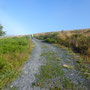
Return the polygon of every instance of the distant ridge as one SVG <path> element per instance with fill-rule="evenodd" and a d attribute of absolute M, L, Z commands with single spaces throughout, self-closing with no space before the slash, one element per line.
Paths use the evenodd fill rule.
<path fill-rule="evenodd" d="M 90 28 L 86 28 L 84 29 L 77 29 L 67 30 L 63 30 L 57 31 L 47 32 L 35 33 L 35 35 L 40 34 L 48 33 L 57 32 L 66 31 L 64 32 L 75 31 L 80 31 L 81 33 L 85 32 L 90 31 Z"/>

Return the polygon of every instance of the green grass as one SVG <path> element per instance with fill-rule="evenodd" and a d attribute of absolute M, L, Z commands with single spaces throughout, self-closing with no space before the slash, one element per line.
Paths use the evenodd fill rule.
<path fill-rule="evenodd" d="M 18 37 L 8 38 L 0 39 L 0 88 L 4 87 L 6 85 L 15 79 L 18 75 L 20 71 L 21 70 L 19 70 L 22 65 L 24 65 L 25 61 L 27 61 L 29 58 L 30 54 L 32 51 L 32 47 L 33 47 L 32 43 L 29 38 L 30 37 L 24 36 L 26 37 Z"/>
<path fill-rule="evenodd" d="M 40 48 L 49 48 L 45 45 L 44 45 Z"/>
<path fill-rule="evenodd" d="M 40 55 L 45 58 L 47 58 L 43 60 L 43 58 L 42 61 L 43 61 L 44 65 L 43 64 L 40 68 L 40 73 L 38 74 L 36 74 L 36 82 L 32 85 L 34 86 L 38 86 L 42 88 L 49 88 L 49 90 L 62 90 L 63 89 L 64 90 L 69 89 L 70 90 L 75 89 L 78 87 L 76 85 L 71 82 L 68 78 L 64 77 L 65 72 L 64 72 L 62 68 L 64 67 L 61 65 L 60 64 L 61 59 L 59 59 L 55 52 L 48 51 L 50 52 L 45 52 Z M 46 62 L 44 64 L 44 62 L 45 60 Z M 53 85 L 51 84 L 54 83 Z"/>
<path fill-rule="evenodd" d="M 90 80 L 90 70 L 82 61 L 82 59 L 80 60 L 77 59 L 76 63 L 75 64 L 75 68 L 83 73 L 80 74 L 80 75 L 85 77 L 85 79 Z"/>
<path fill-rule="evenodd" d="M 41 66 L 40 70 L 40 74 L 36 74 L 37 82 L 38 83 L 40 84 L 40 87 L 45 87 L 45 85 L 48 81 L 49 80 L 54 78 L 59 77 L 64 75 L 64 73 L 61 66 L 58 64 L 58 61 L 62 61 L 61 60 L 57 58 L 59 57 L 57 57 L 55 52 L 53 52 L 49 51 L 49 52 L 42 53 L 41 56 L 46 58 L 46 63 L 42 66 Z M 44 63 L 44 60 L 43 61 Z M 52 62 L 53 61 L 55 62 Z"/>
<path fill-rule="evenodd" d="M 47 51 L 49 52 L 42 53 L 41 56 L 45 56 L 44 57 L 48 55 L 48 56 L 57 54 L 55 52 Z"/>
<path fill-rule="evenodd" d="M 42 66 L 41 67 L 40 71 L 40 75 L 36 75 L 36 76 L 38 79 L 38 84 L 39 82 L 42 87 L 45 83 L 46 81 L 47 83 L 48 79 L 52 79 L 59 76 L 63 75 L 64 73 L 61 69 L 61 67 L 55 63 L 47 63 L 46 65 Z"/>

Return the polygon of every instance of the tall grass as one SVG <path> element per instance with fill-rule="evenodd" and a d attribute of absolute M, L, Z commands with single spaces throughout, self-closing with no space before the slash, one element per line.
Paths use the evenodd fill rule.
<path fill-rule="evenodd" d="M 55 32 L 43 34 L 38 35 L 40 36 L 35 36 L 39 39 L 41 39 L 47 42 L 52 43 L 56 43 L 66 47 L 71 48 L 74 52 L 78 53 L 84 57 L 86 60 L 87 58 L 87 60 L 90 64 L 90 34 L 88 33 L 89 34 L 85 33 L 90 31 L 87 31 L 83 30 L 85 31 L 80 30 L 82 31 L 79 30 L 77 31 L 67 31 Z"/>
<path fill-rule="evenodd" d="M 26 37 L 18 37 L 8 38 L 0 39 L 0 88 L 1 88 L 7 84 L 8 83 L 15 79 L 20 71 L 19 69 L 25 62 L 25 61 L 29 59 L 29 56 L 32 51 L 32 43 L 29 38 L 30 37 L 24 36 Z"/>

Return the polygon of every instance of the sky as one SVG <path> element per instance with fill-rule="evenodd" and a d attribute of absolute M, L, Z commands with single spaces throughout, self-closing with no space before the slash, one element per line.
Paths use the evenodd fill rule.
<path fill-rule="evenodd" d="M 3 25 L 4 28 L 3 29 L 8 33 L 6 34 L 13 35 L 30 34 L 45 32 L 58 31 L 62 30 L 66 30 L 79 29 L 90 28 L 90 0 L 0 0 L 0 24 Z"/>

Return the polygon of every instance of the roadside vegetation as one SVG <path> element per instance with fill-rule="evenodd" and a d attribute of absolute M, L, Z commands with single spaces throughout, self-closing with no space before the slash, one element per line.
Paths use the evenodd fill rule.
<path fill-rule="evenodd" d="M 65 77 L 66 72 L 64 70 L 68 68 L 69 70 L 73 68 L 70 67 L 67 67 L 62 65 L 61 63 L 62 59 L 61 59 L 57 56 L 56 52 L 48 50 L 48 48 L 49 47 L 46 46 L 42 47 L 44 51 L 41 55 L 42 59 L 41 60 L 43 64 L 40 68 L 40 73 L 38 74 L 36 74 L 36 81 L 37 82 L 33 83 L 33 86 L 41 87 L 42 88 L 52 90 L 86 90 L 86 89 L 83 84 L 81 88 L 81 84 L 78 85 L 73 82 L 75 81 L 71 81 L 69 78 Z"/>
<path fill-rule="evenodd" d="M 53 32 L 47 33 L 37 34 L 36 37 L 37 38 L 44 41 L 45 42 L 52 43 L 50 44 L 55 44 L 55 45 L 68 51 L 69 54 L 74 55 L 75 53 L 76 57 L 73 58 L 75 66 L 75 69 L 80 71 L 81 73 L 80 75 L 84 77 L 85 79 L 89 81 L 90 79 L 90 66 L 89 68 L 90 62 L 90 29 L 85 29 L 87 30 L 79 30 L 69 31 Z M 66 64 L 65 67 L 67 67 Z M 53 88 L 52 90 L 54 90 Z"/>
<path fill-rule="evenodd" d="M 46 42 L 52 43 L 60 45 L 64 47 L 66 47 L 70 49 L 76 53 L 80 54 L 85 60 L 84 61 L 84 62 L 89 63 L 90 63 L 90 29 L 85 29 L 87 30 L 80 30 L 66 31 L 56 32 L 44 33 L 36 35 L 36 38 L 43 40 Z"/>
<path fill-rule="evenodd" d="M 32 43 L 29 37 L 28 36 L 24 36 L 22 37 L 18 37 L 6 38 L 0 39 L 0 89 L 15 79 L 19 74 L 21 66 L 25 64 L 24 63 L 29 59 L 30 54 L 32 51 L 33 44 Z"/>

